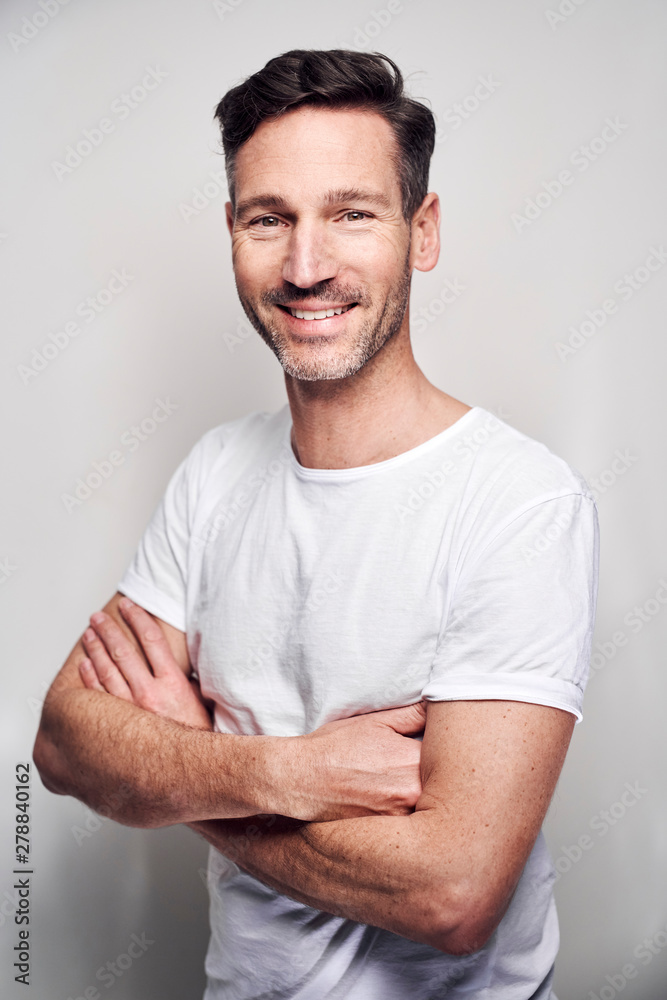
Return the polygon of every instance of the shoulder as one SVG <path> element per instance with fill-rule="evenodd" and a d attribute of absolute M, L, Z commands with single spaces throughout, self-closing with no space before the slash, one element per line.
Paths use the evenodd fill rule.
<path fill-rule="evenodd" d="M 475 407 L 469 414 L 458 443 L 460 454 L 466 451 L 471 462 L 470 477 L 471 488 L 510 507 L 575 494 L 594 500 L 583 476 L 566 461 L 551 451 L 547 446 L 523 433 L 483 408 Z"/>
<path fill-rule="evenodd" d="M 256 448 L 266 447 L 280 438 L 286 431 L 286 406 L 275 413 L 256 411 L 216 426 L 205 432 L 196 442 L 186 457 L 182 465 L 188 479 L 201 488 L 209 478 L 221 465 L 232 461 L 235 455 L 247 455 Z"/>
<path fill-rule="evenodd" d="M 222 450 L 232 445 L 269 429 L 281 412 L 274 414 L 263 411 L 255 411 L 230 421 L 218 425 L 205 432 L 198 440 L 193 447 L 190 454 L 197 454 L 202 459 L 215 460 Z"/>
<path fill-rule="evenodd" d="M 559 536 L 580 531 L 586 536 L 589 548 L 596 545 L 597 517 L 595 501 L 583 476 L 548 447 L 511 426 L 488 411 L 475 406 L 462 423 L 453 446 L 459 472 L 460 496 L 458 524 L 469 555 L 473 559 L 495 542 L 526 534 L 531 538 L 543 531 L 558 532 Z"/>

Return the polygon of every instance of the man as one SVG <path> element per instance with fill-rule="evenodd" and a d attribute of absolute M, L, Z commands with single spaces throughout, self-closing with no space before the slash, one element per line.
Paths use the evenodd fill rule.
<path fill-rule="evenodd" d="M 548 1000 L 559 934 L 551 889 L 554 873 L 540 830 L 582 705 L 594 611 L 597 534 L 594 502 L 580 477 L 544 448 L 486 412 L 453 399 L 425 380 L 410 350 L 408 311 L 411 272 L 435 267 L 439 250 L 439 202 L 426 188 L 435 127 L 429 110 L 403 95 L 400 71 L 387 57 L 336 50 L 286 52 L 226 95 L 218 106 L 231 196 L 227 211 L 237 288 L 246 313 L 284 368 L 289 405 L 275 415 L 253 414 L 207 432 L 176 472 L 115 597 L 92 620 L 47 696 L 34 756 L 47 787 L 98 808 L 111 802 L 118 822 L 145 827 L 187 822 L 210 842 L 211 937 L 206 998 L 349 998 L 355 1000 L 484 996 L 498 1000 Z M 215 714 L 213 726 L 196 684 Z"/>

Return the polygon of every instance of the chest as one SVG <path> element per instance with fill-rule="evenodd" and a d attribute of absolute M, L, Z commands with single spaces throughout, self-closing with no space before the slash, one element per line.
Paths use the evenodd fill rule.
<path fill-rule="evenodd" d="M 391 496 L 348 489 L 303 491 L 292 497 L 289 487 L 277 483 L 248 501 L 242 513 L 226 524 L 204 548 L 190 586 L 188 636 L 192 656 L 204 693 L 218 704 L 218 726 L 227 731 L 287 735 L 308 731 L 330 719 L 417 701 L 429 675 L 447 605 L 447 553 L 449 544 L 446 518 L 400 519 Z"/>

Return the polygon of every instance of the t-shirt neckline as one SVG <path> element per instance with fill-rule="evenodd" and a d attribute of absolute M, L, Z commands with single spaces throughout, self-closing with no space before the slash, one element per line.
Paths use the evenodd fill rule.
<path fill-rule="evenodd" d="M 314 480 L 340 480 L 360 478 L 403 465 L 422 456 L 451 436 L 459 433 L 463 426 L 470 422 L 473 417 L 483 412 L 482 408 L 474 405 L 464 414 L 442 431 L 411 449 L 385 460 L 360 466 L 338 469 L 325 469 L 305 467 L 298 460 L 293 450 L 291 442 L 292 420 L 288 404 L 286 410 L 287 417 L 284 442 L 288 450 L 290 465 L 300 478 Z"/>

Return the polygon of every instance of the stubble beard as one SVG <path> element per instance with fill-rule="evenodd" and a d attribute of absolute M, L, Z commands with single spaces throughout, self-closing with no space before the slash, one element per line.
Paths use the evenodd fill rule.
<path fill-rule="evenodd" d="M 327 355 L 327 349 L 334 337 L 321 336 L 310 340 L 306 351 L 295 351 L 289 337 L 280 331 L 265 324 L 249 299 L 239 292 L 239 297 L 248 319 L 278 359 L 286 374 L 298 380 L 311 381 L 343 379 L 356 374 L 387 343 L 394 337 L 401 327 L 408 304 L 411 278 L 409 263 L 410 246 L 408 247 L 402 274 L 388 295 L 378 318 L 369 317 L 362 325 L 350 349 L 343 354 L 332 357 Z M 344 286 L 331 281 L 322 283 L 309 289 L 302 289 L 292 286 L 291 290 L 275 290 L 260 297 L 261 305 L 272 306 L 289 302 L 293 304 L 301 298 L 320 298 L 324 301 L 353 301 L 364 307 L 370 301 L 362 290 Z"/>

